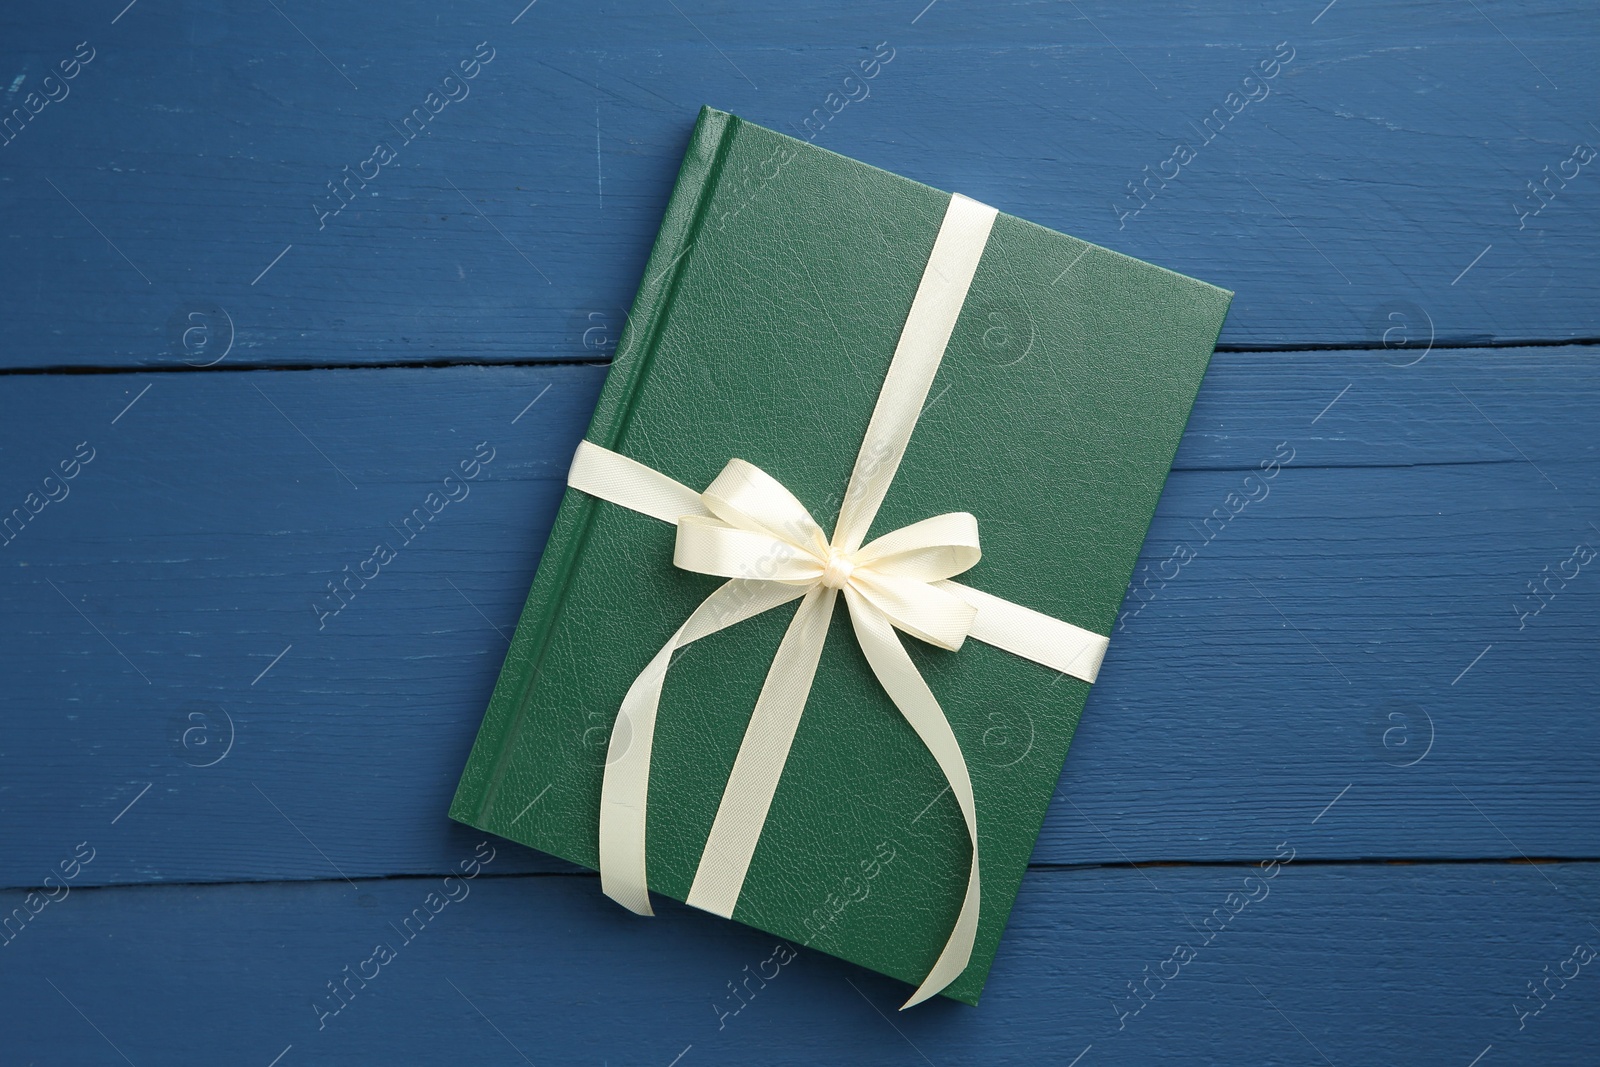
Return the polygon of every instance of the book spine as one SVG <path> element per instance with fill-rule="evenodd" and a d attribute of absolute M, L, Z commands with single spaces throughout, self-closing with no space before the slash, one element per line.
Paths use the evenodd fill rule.
<path fill-rule="evenodd" d="M 586 436 L 592 442 L 614 449 L 626 430 L 634 398 L 655 357 L 658 338 L 680 280 L 686 271 L 738 119 L 728 114 L 703 107 L 696 124 L 647 265 Z M 494 832 L 488 824 L 501 778 L 527 715 L 529 699 L 554 621 L 561 611 L 569 575 L 582 553 L 598 500 L 567 488 L 470 757 L 450 809 L 451 818 Z"/>

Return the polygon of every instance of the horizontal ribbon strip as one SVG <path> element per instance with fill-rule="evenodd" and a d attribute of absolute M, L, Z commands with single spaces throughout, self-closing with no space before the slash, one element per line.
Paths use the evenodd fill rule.
<path fill-rule="evenodd" d="M 931 583 L 967 601 L 977 612 L 967 637 L 999 648 L 1036 663 L 1093 684 L 1108 646 L 1107 637 L 951 580 Z M 661 486 L 666 486 L 675 498 L 693 500 L 695 510 L 683 514 L 708 514 L 700 503 L 700 495 L 692 489 L 648 467 L 588 441 L 580 441 L 571 468 L 567 484 L 606 501 L 677 525 L 677 518 L 658 513 Z M 633 468 L 648 473 L 649 480 L 630 485 L 629 478 Z"/>
<path fill-rule="evenodd" d="M 650 915 L 645 854 L 648 784 L 654 728 L 662 687 L 674 650 L 792 600 L 800 602 L 768 670 L 696 871 L 687 903 L 731 918 L 807 700 L 836 601 L 842 592 L 858 641 L 876 678 L 935 759 L 960 807 L 971 845 L 970 868 L 961 911 L 934 966 L 904 1008 L 935 995 L 966 969 L 977 930 L 981 887 L 976 807 L 966 763 L 945 715 L 895 633 L 897 629 L 942 648 L 957 650 L 968 636 L 1090 683 L 1094 682 L 1109 639 L 951 580 L 980 559 L 977 521 L 966 512 L 934 516 L 862 544 L 897 472 L 986 245 L 997 211 L 962 196 L 952 196 L 862 442 L 832 537 L 827 537 L 803 505 L 774 478 L 744 460 L 732 459 L 703 494 L 620 454 L 585 441 L 578 446 L 567 481 L 571 487 L 677 526 L 675 566 L 730 579 L 699 606 L 631 684 L 612 730 L 602 788 L 598 844 L 603 891 L 632 911 Z"/>

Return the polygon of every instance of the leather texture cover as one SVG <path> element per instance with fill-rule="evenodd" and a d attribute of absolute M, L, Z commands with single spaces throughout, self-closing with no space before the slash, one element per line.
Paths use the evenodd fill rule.
<path fill-rule="evenodd" d="M 734 456 L 753 462 L 791 489 L 828 531 L 945 208 L 947 194 L 710 109 L 702 111 L 587 438 L 700 489 Z M 977 515 L 984 557 L 960 581 L 1102 634 L 1111 629 L 1232 293 L 1000 213 L 911 445 L 869 537 L 945 511 Z M 739 921 L 914 984 L 930 969 L 958 913 L 968 863 L 962 818 L 934 761 L 879 687 L 855 641 L 841 600 L 798 733 L 734 917 Z M 673 526 L 568 489 L 450 812 L 452 818 L 590 868 L 597 866 L 597 811 L 610 727 L 630 682 L 720 579 L 675 569 Z M 952 653 L 903 637 L 963 746 L 977 799 L 983 880 L 981 921 L 970 965 L 944 994 L 976 1004 L 1091 686 L 975 641 Z M 647 847 L 651 889 L 683 901 L 768 665 L 793 609 L 788 605 L 710 637 L 680 653 L 665 685 L 654 749 Z"/>

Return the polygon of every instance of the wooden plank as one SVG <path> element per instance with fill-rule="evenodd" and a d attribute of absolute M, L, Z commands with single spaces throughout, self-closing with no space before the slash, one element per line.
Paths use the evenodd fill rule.
<path fill-rule="evenodd" d="M 84 440 L 96 455 L 3 550 L 1 651 L 15 706 L 0 751 L 0 885 L 33 885 L 65 844 L 116 830 L 143 843 L 84 872 L 87 882 L 204 881 L 443 871 L 470 835 L 443 816 L 522 601 L 602 372 L 593 366 L 9 377 L 0 398 L 5 503 L 17 507 Z M 1578 349 L 1435 352 L 1411 368 L 1389 367 L 1377 353 L 1220 354 L 1208 379 L 1146 546 L 1142 571 L 1071 755 L 1035 859 L 1045 863 L 1250 859 L 1271 829 L 1338 803 L 1320 820 L 1319 857 L 1599 856 L 1592 651 L 1600 590 L 1583 569 L 1534 616 L 1525 584 L 1562 569 L 1576 544 L 1600 545 L 1590 521 L 1600 486 L 1589 416 L 1600 397 L 1600 371 Z M 397 526 L 487 441 L 495 456 L 409 545 Z M 1027 725 L 997 703 L 996 729 L 969 743 L 974 759 L 1011 760 L 1026 751 Z M 326 584 L 359 569 L 381 539 L 403 550 L 339 610 Z M 510 869 L 552 869 L 521 850 L 501 862 Z M 1286 444 L 1294 455 L 1267 481 L 1260 468 Z M 929 811 L 929 826 L 955 819 L 954 805 Z"/>
<path fill-rule="evenodd" d="M 1395 313 L 1453 343 L 1600 337 L 1600 310 L 1581 283 L 1597 270 L 1595 179 L 1574 148 L 1600 139 L 1584 106 L 1600 90 L 1595 21 L 1572 1 L 1438 9 L 1421 3 L 1311 9 L 1169 3 L 1136 14 L 1105 5 L 941 4 L 910 15 L 902 4 L 678 5 L 609 14 L 577 5 L 454 4 L 447 16 L 416 0 L 381 7 L 321 10 L 296 2 L 221 10 L 148 5 L 73 26 L 48 7 L 14 12 L 5 44 L 4 103 L 8 115 L 43 88 L 64 97 L 16 120 L 0 150 L 7 333 L 0 364 L 12 367 L 481 361 L 571 359 L 603 352 L 632 296 L 697 108 L 707 101 L 788 133 L 812 121 L 817 144 L 993 203 L 1013 213 L 1239 291 L 1223 344 L 1277 348 L 1333 343 L 1377 345 L 1396 328 Z M 83 40 L 93 59 L 68 82 L 42 82 Z M 437 108 L 408 137 L 402 121 L 434 93 Z M 479 64 L 470 82 L 443 82 L 460 63 Z M 395 158 L 372 169 L 374 142 L 389 144 Z M 845 81 L 865 61 L 875 77 Z"/>
<path fill-rule="evenodd" d="M 1275 866 L 1269 879 L 1258 866 L 1030 871 L 986 996 L 977 1008 L 941 1001 L 896 1014 L 908 988 L 806 948 L 780 949 L 768 935 L 666 901 L 656 919 L 635 918 L 602 897 L 594 877 L 494 877 L 498 855 L 475 881 L 432 879 L 76 890 L 42 909 L 3 950 L 0 987 L 9 1010 L 4 1042 L 11 1062 L 168 1064 L 390 1062 L 741 1064 L 900 1064 L 1481 1063 L 1589 1064 L 1600 1013 L 1593 904 L 1600 884 L 1594 864 Z M 1300 820 L 1260 840 L 1261 857 L 1300 855 L 1317 829 Z M 98 862 L 112 860 L 120 845 L 100 834 Z M 870 896 L 839 921 L 869 921 Z M 336 1000 L 327 984 L 355 975 Z"/>

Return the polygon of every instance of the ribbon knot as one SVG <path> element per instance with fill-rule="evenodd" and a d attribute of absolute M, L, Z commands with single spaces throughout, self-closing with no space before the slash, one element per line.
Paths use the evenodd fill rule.
<path fill-rule="evenodd" d="M 824 586 L 837 590 L 842 589 L 849 582 L 855 566 L 851 559 L 846 555 L 831 550 L 821 580 Z"/>

